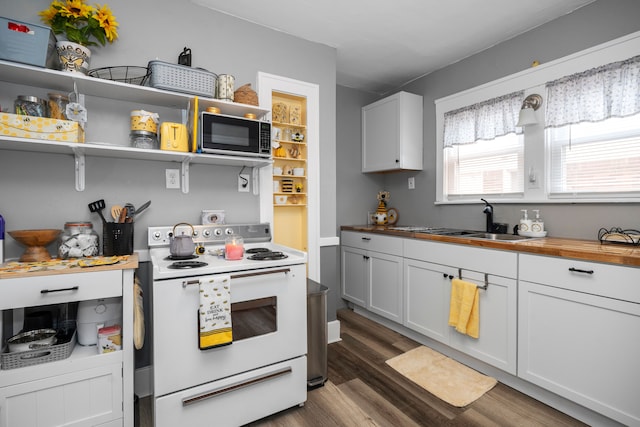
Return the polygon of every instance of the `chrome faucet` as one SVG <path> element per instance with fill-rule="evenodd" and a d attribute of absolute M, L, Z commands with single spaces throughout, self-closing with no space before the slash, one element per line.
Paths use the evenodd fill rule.
<path fill-rule="evenodd" d="M 488 233 L 492 233 L 494 228 L 493 221 L 493 206 L 488 202 L 485 199 L 481 198 L 482 201 L 486 203 L 483 209 L 483 213 L 487 215 L 486 218 L 486 232 Z"/>

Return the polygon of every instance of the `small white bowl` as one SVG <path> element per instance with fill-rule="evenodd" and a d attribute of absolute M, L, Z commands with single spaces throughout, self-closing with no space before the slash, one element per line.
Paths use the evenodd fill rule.
<path fill-rule="evenodd" d="M 293 171 L 293 175 L 298 176 L 303 176 L 304 174 L 304 168 L 294 168 Z"/>
<path fill-rule="evenodd" d="M 273 174 L 276 175 L 282 175 L 283 170 L 282 169 L 281 167 L 274 167 L 273 170 Z"/>
<path fill-rule="evenodd" d="M 287 203 L 287 200 L 288 196 L 284 195 L 277 195 L 276 197 L 275 195 L 275 200 L 276 204 L 281 205 L 283 205 Z"/>

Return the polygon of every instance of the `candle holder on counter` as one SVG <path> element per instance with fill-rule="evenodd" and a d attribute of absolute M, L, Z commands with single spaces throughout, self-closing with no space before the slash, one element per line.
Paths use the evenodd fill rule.
<path fill-rule="evenodd" d="M 243 259 L 244 253 L 244 246 L 243 237 L 235 235 L 229 235 L 225 240 L 225 260 L 239 260 Z"/>

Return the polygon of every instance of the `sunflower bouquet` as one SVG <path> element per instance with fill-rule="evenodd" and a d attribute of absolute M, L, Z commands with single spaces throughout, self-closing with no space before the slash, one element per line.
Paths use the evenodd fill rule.
<path fill-rule="evenodd" d="M 108 42 L 112 43 L 118 36 L 116 19 L 108 5 L 87 5 L 84 0 L 70 0 L 62 1 L 54 0 L 48 9 L 39 12 L 42 21 L 49 25 L 55 34 L 64 34 L 69 41 L 85 46 L 95 46 L 99 44 L 103 46 Z"/>

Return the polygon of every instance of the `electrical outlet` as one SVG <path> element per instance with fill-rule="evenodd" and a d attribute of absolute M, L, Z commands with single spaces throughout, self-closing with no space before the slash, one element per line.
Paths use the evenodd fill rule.
<path fill-rule="evenodd" d="M 408 180 L 408 189 L 411 190 L 415 189 L 415 177 L 409 177 Z"/>
<path fill-rule="evenodd" d="M 179 189 L 180 187 L 180 181 L 179 170 L 177 169 L 166 169 L 166 188 L 169 189 Z"/>
<path fill-rule="evenodd" d="M 250 190 L 250 183 L 249 178 L 250 180 L 250 175 L 248 174 L 239 174 L 238 177 L 238 191 L 241 192 L 249 192 Z"/>

